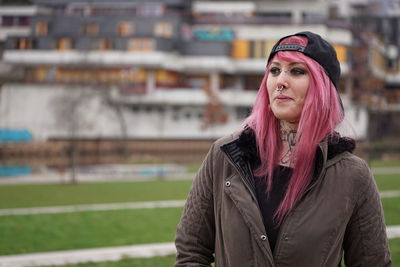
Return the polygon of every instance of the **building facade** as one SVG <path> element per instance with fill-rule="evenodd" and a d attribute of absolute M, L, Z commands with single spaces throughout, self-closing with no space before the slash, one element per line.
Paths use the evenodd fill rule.
<path fill-rule="evenodd" d="M 169 0 L 149 2 L 144 0 L 126 1 L 114 1 L 34 0 L 38 13 L 32 18 L 29 36 L 8 36 L 5 46 L 4 60 L 16 70 L 2 90 L 0 113 L 2 117 L 0 128 L 28 128 L 36 139 L 66 138 L 76 136 L 88 138 L 180 138 L 186 139 L 217 138 L 240 128 L 244 118 L 248 115 L 265 71 L 267 55 L 275 42 L 282 36 L 305 30 L 317 32 L 334 44 L 343 71 L 339 87 L 345 105 L 347 120 L 355 127 L 358 138 L 365 138 L 368 116 L 366 108 L 352 102 L 351 50 L 354 36 L 349 23 L 330 15 L 332 9 L 322 0 L 295 1 L 205 1 Z"/>

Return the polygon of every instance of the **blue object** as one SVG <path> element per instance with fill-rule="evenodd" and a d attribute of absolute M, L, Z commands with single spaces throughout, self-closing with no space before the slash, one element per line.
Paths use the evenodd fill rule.
<path fill-rule="evenodd" d="M 0 165 L 0 177 L 17 176 L 23 175 L 27 175 L 32 173 L 32 171 L 31 167 L 27 166 L 11 165 Z"/>
<path fill-rule="evenodd" d="M 0 127 L 0 143 L 11 142 L 28 142 L 32 140 L 33 138 L 31 132 L 25 129 L 18 130 L 16 129 L 1 129 Z"/>
<path fill-rule="evenodd" d="M 206 29 L 199 29 L 194 31 L 194 35 L 197 40 L 208 41 L 233 41 L 234 37 L 233 31 L 231 29 L 225 28 L 218 28 L 214 29 L 210 29 L 212 30 Z"/>

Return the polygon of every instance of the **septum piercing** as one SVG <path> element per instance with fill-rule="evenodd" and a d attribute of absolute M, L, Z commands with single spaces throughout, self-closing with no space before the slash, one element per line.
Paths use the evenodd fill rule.
<path fill-rule="evenodd" d="M 284 86 L 282 85 L 278 86 L 276 89 L 280 94 L 283 90 Z"/>

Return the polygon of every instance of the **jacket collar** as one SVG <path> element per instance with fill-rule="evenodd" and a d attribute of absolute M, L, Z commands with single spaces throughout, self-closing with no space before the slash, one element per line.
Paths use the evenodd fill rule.
<path fill-rule="evenodd" d="M 250 164 L 252 170 L 254 169 L 259 165 L 260 161 L 258 154 L 255 135 L 253 129 L 246 127 L 243 131 L 234 133 L 231 140 L 220 147 L 238 167 L 246 165 L 246 163 Z M 352 152 L 355 148 L 355 142 L 353 138 L 341 137 L 339 133 L 335 132 L 321 141 L 317 149 L 315 170 L 313 175 L 315 179 L 321 171 L 329 165 L 329 167 L 337 156 L 345 152 Z M 249 169 L 247 165 L 245 169 Z"/>

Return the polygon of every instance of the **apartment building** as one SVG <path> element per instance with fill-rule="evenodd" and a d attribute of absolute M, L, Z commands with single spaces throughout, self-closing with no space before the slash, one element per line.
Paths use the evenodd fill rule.
<path fill-rule="evenodd" d="M 339 86 L 344 102 L 348 119 L 357 130 L 359 139 L 366 137 L 367 109 L 351 104 L 350 50 L 354 36 L 347 21 L 330 18 L 330 7 L 322 0 L 290 1 L 213 1 L 161 0 L 149 2 L 144 0 L 94 0 L 90 1 L 64 0 L 33 0 L 39 12 L 32 18 L 29 37 L 14 36 L 7 38 L 4 60 L 16 68 L 21 74 L 4 86 L 1 99 L 0 113 L 3 117 L 0 127 L 27 127 L 36 139 L 63 138 L 78 136 L 88 138 L 178 138 L 188 139 L 217 138 L 240 128 L 242 121 L 249 113 L 265 70 L 267 55 L 277 39 L 284 35 L 306 30 L 317 32 L 334 44 L 342 67 L 342 79 Z"/>

